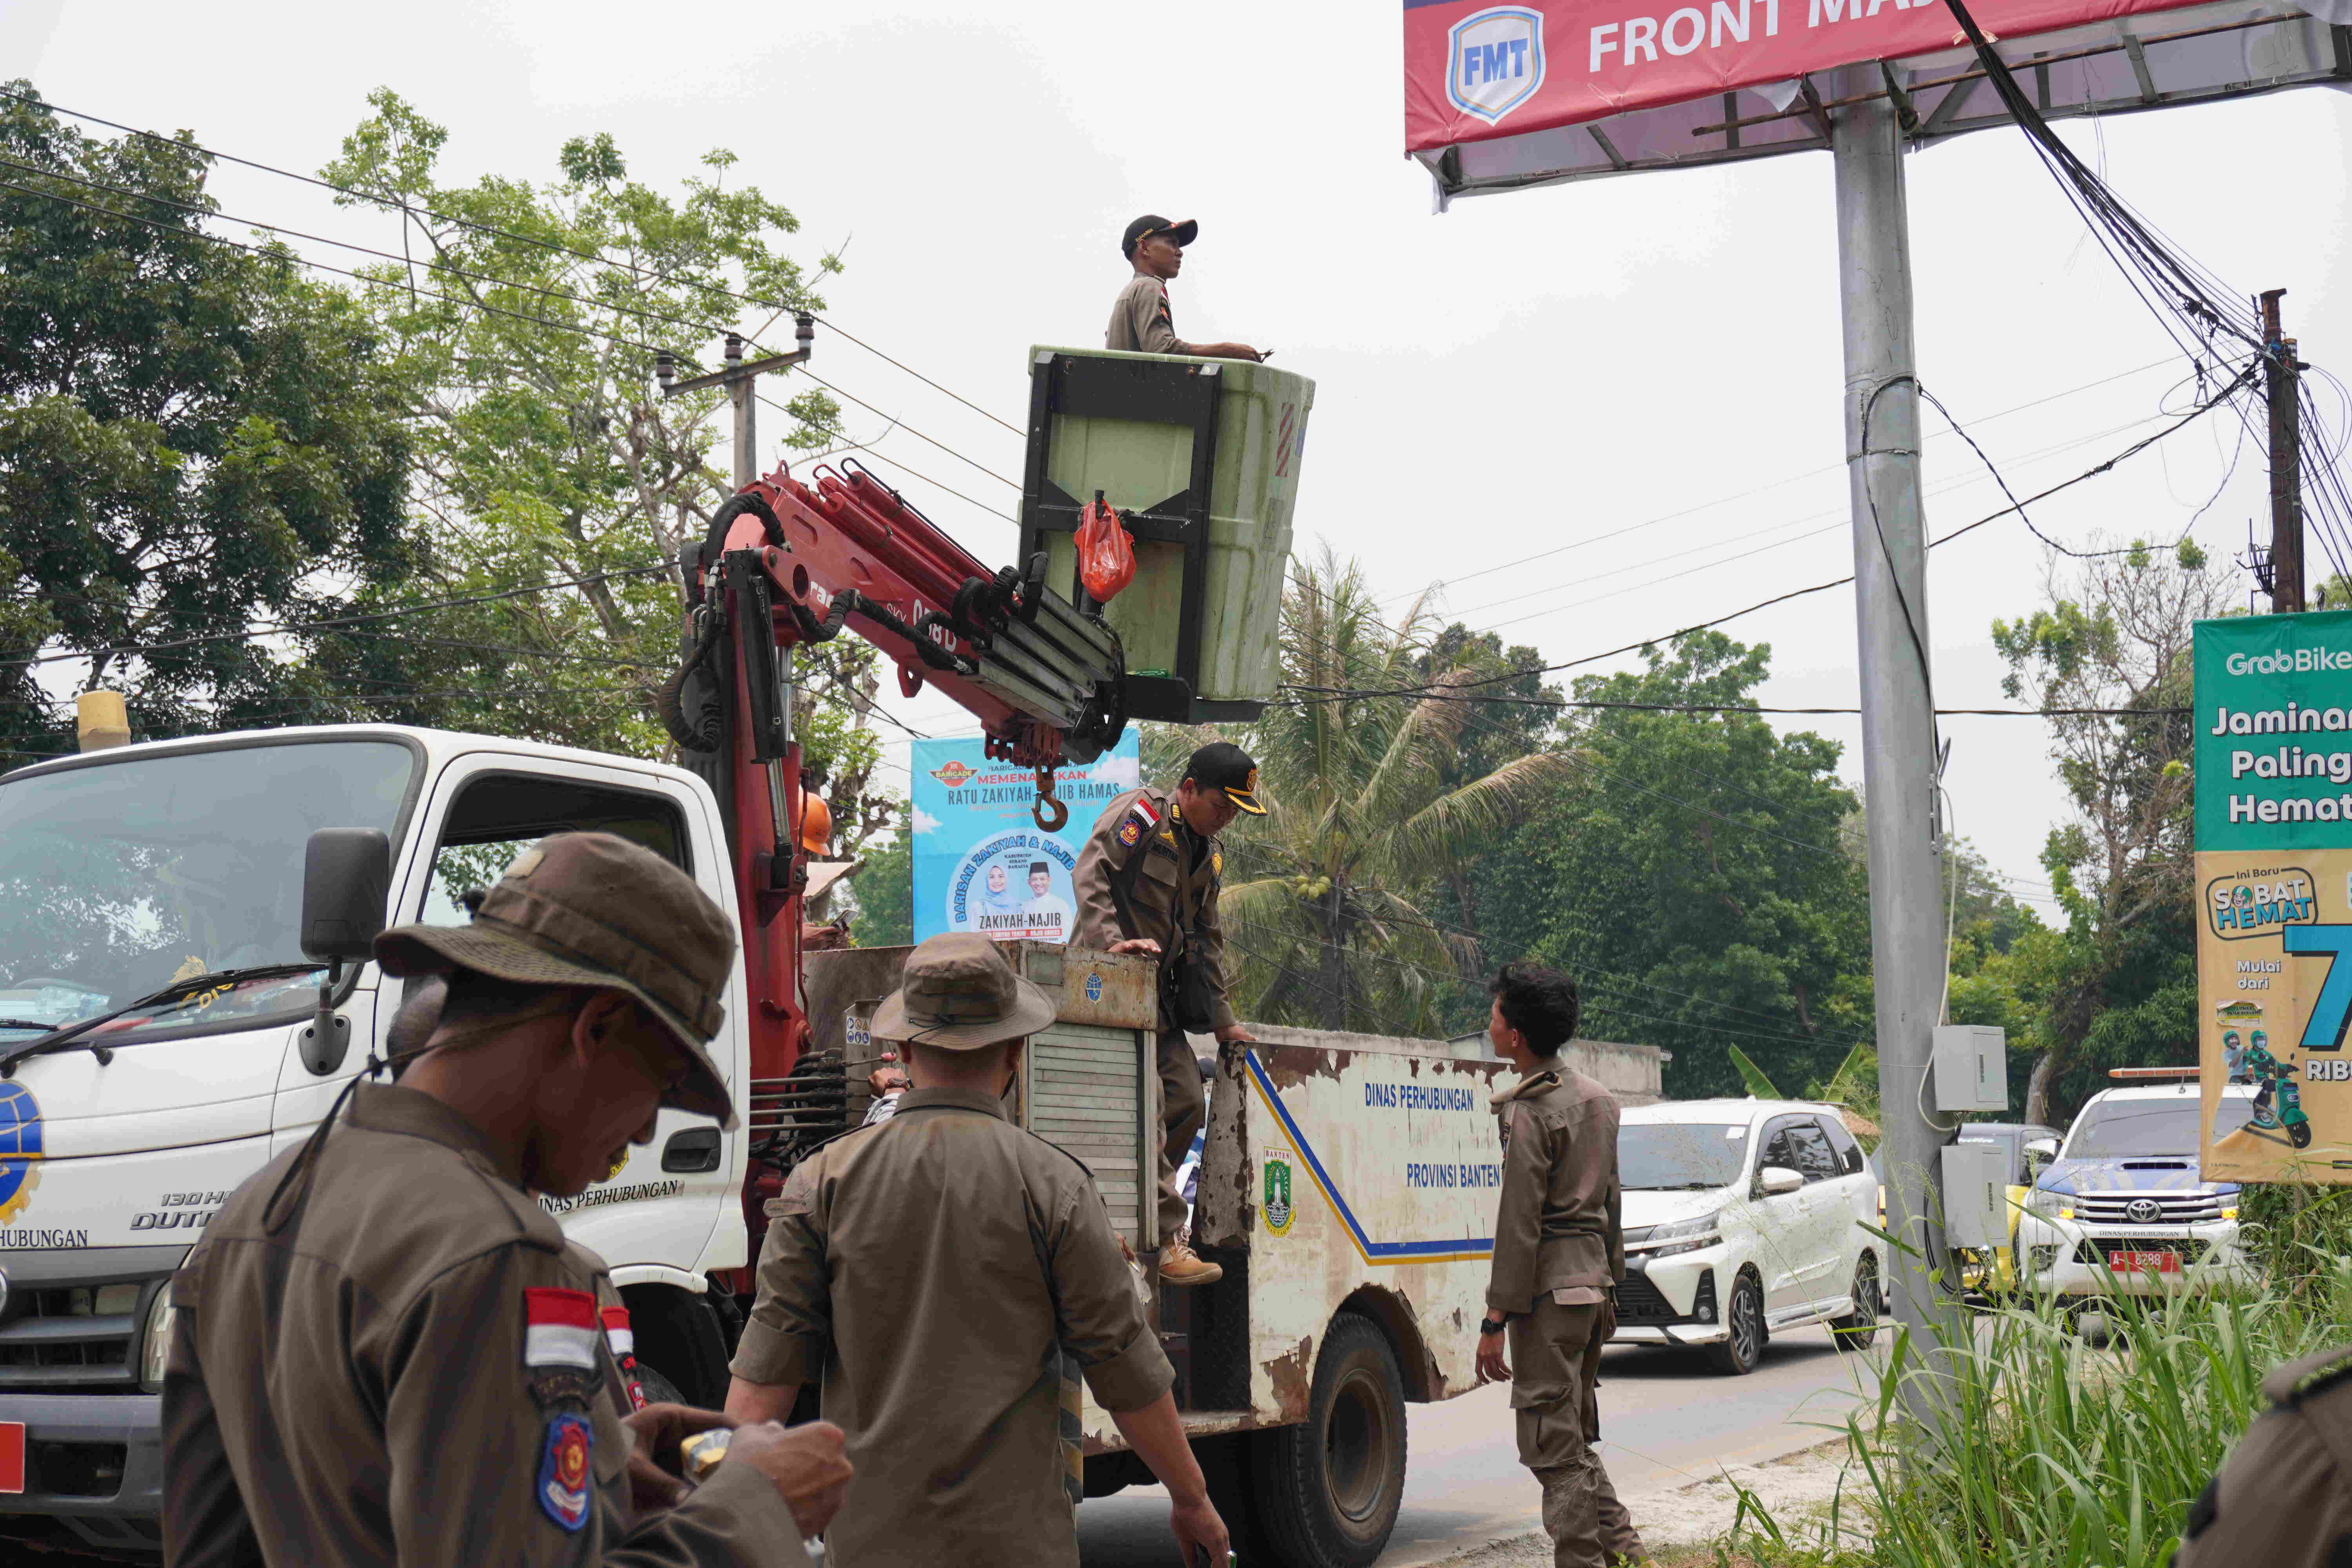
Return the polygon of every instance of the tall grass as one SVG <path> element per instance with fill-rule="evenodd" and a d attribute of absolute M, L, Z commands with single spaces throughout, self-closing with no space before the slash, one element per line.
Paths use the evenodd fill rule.
<path fill-rule="evenodd" d="M 2294 1237 L 2273 1236 L 2269 1284 L 2240 1294 L 2161 1300 L 2118 1297 L 2100 1307 L 2119 1332 L 2107 1347 L 2093 1349 L 2068 1313 L 2048 1305 L 1989 1310 L 1928 1346 L 1898 1332 L 1879 1370 L 1874 1397 L 1844 1423 L 1854 1461 L 1830 1520 L 1779 1521 L 1751 1494 L 1742 1496 L 1742 1520 L 1718 1552 L 1720 1559 L 1914 1568 L 2164 1568 L 2175 1549 L 2187 1509 L 2261 1408 L 2260 1382 L 2275 1364 L 2352 1338 L 2352 1266 L 2334 1226 L 2301 1226 Z M 1945 1401 L 1944 1439 L 1932 1443 L 1904 1415 L 1905 1395 L 1935 1391 Z"/>

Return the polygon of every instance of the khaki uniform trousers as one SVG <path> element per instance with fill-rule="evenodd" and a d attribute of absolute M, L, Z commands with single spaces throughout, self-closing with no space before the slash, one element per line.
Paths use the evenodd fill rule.
<path fill-rule="evenodd" d="M 1158 1036 L 1157 1068 L 1162 1089 L 1162 1116 L 1165 1136 L 1157 1159 L 1159 1241 L 1163 1247 L 1180 1237 L 1188 1217 L 1188 1205 L 1177 1184 L 1177 1173 L 1205 1118 L 1206 1098 L 1198 1063 L 1187 1034 L 1180 1029 L 1168 1029 Z"/>
<path fill-rule="evenodd" d="M 1532 1312 L 1508 1321 L 1507 1339 L 1519 1457 L 1542 1484 L 1542 1521 L 1553 1543 L 1555 1568 L 1601 1568 L 1621 1558 L 1638 1560 L 1644 1554 L 1640 1538 L 1591 1446 L 1599 1432 L 1596 1379 L 1601 1352 L 1614 1326 L 1614 1308 L 1607 1305 L 1563 1306 L 1540 1294 Z"/>

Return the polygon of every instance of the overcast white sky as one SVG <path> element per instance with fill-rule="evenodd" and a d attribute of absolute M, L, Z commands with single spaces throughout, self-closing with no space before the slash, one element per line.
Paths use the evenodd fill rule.
<path fill-rule="evenodd" d="M 1453 614 L 1567 660 L 1848 573 L 1831 172 L 1825 153 L 1470 200 L 1434 217 L 1425 175 L 1402 158 L 1398 8 L 1193 0 L 1183 5 L 709 3 L 667 7 L 541 0 L 351 8 L 243 0 L 165 4 L 8 0 L 0 9 L 0 77 L 28 76 L 54 102 L 314 172 L 387 84 L 451 129 L 444 174 L 550 177 L 565 138 L 609 130 L 638 177 L 671 188 L 715 145 L 741 155 L 734 173 L 800 215 L 806 257 L 850 242 L 830 311 L 844 326 L 1018 424 L 1030 343 L 1095 345 L 1126 268 L 1115 242 L 1137 212 L 1198 216 L 1203 227 L 1174 294 L 1181 331 L 1276 346 L 1280 363 L 1319 383 L 1296 524 L 1301 551 L 1326 538 L 1399 596 L 1443 578 Z M 2180 364 L 2015 132 L 1991 132 L 1914 155 L 1909 169 L 1921 379 L 1974 431 L 2021 495 L 2083 468 L 2151 429 L 2183 398 Z M 2347 99 L 2311 89 L 2066 129 L 2121 191 L 2188 251 L 2243 292 L 2280 286 L 2305 359 L 2352 366 L 2352 301 L 2335 281 L 2346 223 Z M 1928 609 L 1939 698 L 1947 707 L 2001 705 L 1989 623 L 2038 603 L 2043 553 L 2012 520 L 1934 552 Z M 1951 783 L 1959 829 L 2033 894 L 2042 837 L 2063 808 L 2038 721 L 1955 718 Z M 2221 483 L 2234 427 L 2219 418 L 2033 511 L 2053 538 L 2173 537 Z M 1730 633 L 1773 647 L 1768 704 L 1849 706 L 1857 699 L 1851 589 L 1837 589 L 1733 624 Z M 819 374 L 992 469 L 1018 479 L 1020 439 L 835 338 L 820 338 Z M 224 165 L 213 186 L 227 212 L 371 242 L 381 230 L 291 183 Z M 1972 455 L 1940 433 L 1926 444 L 1930 530 L 1941 532 L 2001 504 Z M 2261 453 L 2251 447 L 2196 536 L 2227 555 L 2265 510 Z M 900 431 L 877 449 L 1005 514 L 1016 492 Z M 1011 523 L 909 477 L 907 490 L 991 563 L 1010 558 Z M 934 733 L 968 729 L 952 707 L 919 700 L 906 716 Z M 1843 741 L 1859 782 L 1856 720 L 1784 720 Z M 1556 547 L 1547 560 L 1476 574 Z"/>

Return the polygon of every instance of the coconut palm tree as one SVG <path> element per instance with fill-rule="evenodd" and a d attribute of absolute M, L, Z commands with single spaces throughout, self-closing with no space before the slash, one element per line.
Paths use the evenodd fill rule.
<path fill-rule="evenodd" d="M 1330 1028 L 1433 1031 L 1451 981 L 1474 974 L 1480 960 L 1474 942 L 1434 924 L 1422 907 L 1425 893 L 1450 867 L 1492 846 L 1570 771 L 1570 758 L 1548 751 L 1517 758 L 1475 779 L 1448 788 L 1446 772 L 1480 707 L 1468 684 L 1496 672 L 1476 663 L 1428 664 L 1437 624 L 1423 597 L 1396 617 L 1384 618 L 1359 565 L 1326 550 L 1313 562 L 1297 565 L 1283 604 L 1280 646 L 1287 702 L 1270 708 L 1247 738 L 1260 766 L 1268 816 L 1244 820 L 1228 837 L 1237 863 L 1222 896 L 1222 913 L 1253 1016 L 1296 1019 Z"/>

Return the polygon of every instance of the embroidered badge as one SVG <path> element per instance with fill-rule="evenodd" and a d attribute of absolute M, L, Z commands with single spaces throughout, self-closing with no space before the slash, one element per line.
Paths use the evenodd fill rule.
<path fill-rule="evenodd" d="M 634 1337 L 626 1307 L 610 1306 L 600 1310 L 609 1347 L 619 1368 L 633 1408 L 644 1409 L 648 1402 L 643 1389 L 634 1352 Z"/>
<path fill-rule="evenodd" d="M 1222 878 L 1223 857 L 1221 849 L 1213 850 L 1212 858 L 1212 865 L 1213 876 Z"/>
<path fill-rule="evenodd" d="M 1122 847 L 1132 848 L 1139 840 L 1144 830 L 1143 824 L 1131 814 L 1121 822 L 1115 836 Z"/>
<path fill-rule="evenodd" d="M 586 1416 L 564 1412 L 549 1417 L 538 1479 L 538 1492 L 541 1509 L 563 1530 L 576 1532 L 583 1527 L 589 1512 L 589 1483 L 592 1430 Z"/>

